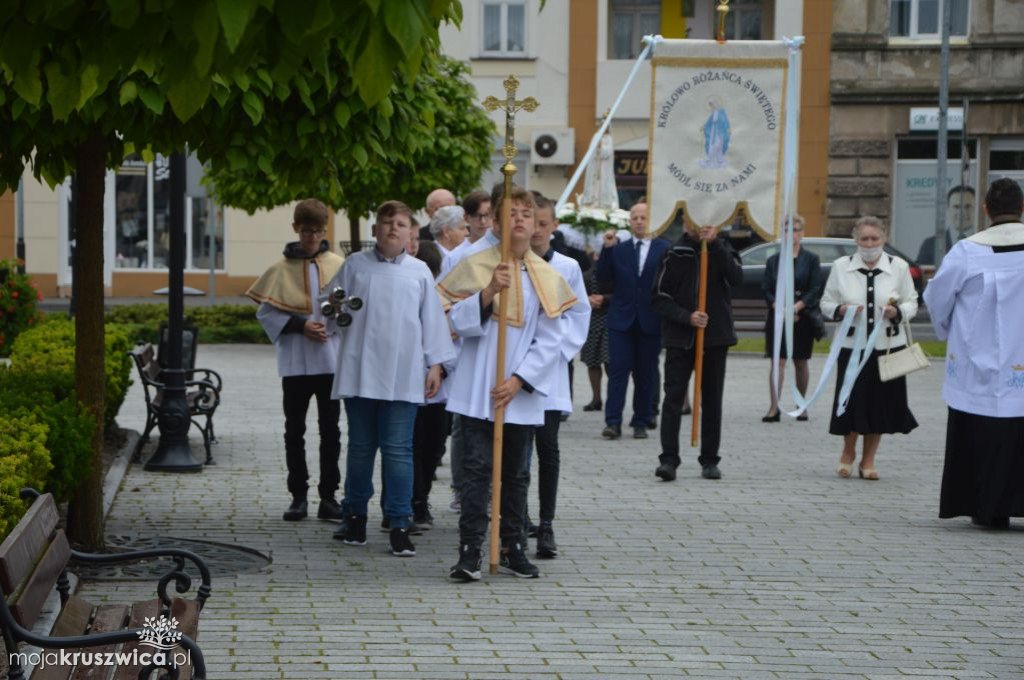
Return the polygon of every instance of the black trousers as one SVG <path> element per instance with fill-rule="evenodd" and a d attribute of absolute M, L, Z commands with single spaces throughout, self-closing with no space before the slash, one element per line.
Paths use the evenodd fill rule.
<path fill-rule="evenodd" d="M 333 499 L 340 484 L 339 460 L 341 447 L 340 418 L 340 400 L 331 399 L 333 374 L 289 376 L 282 378 L 283 406 L 285 417 L 285 443 L 288 489 L 293 498 L 304 499 L 307 495 L 309 475 L 306 462 L 304 436 L 306 428 L 306 416 L 311 398 L 316 397 L 318 416 L 320 466 L 319 495 L 321 499 Z"/>
<path fill-rule="evenodd" d="M 545 413 L 545 422 L 543 426 L 535 428 L 535 444 L 538 466 L 538 494 L 540 506 L 540 521 L 545 522 L 553 522 L 555 515 L 557 494 L 560 470 L 560 453 L 558 441 L 558 437 L 561 420 L 561 411 L 548 409 Z"/>
<path fill-rule="evenodd" d="M 491 491 L 491 481 L 494 422 L 463 416 L 465 449 L 462 463 L 463 473 L 459 527 L 461 544 L 479 548 L 483 545 L 488 526 L 488 502 Z M 530 438 L 535 428 L 529 425 L 505 424 L 503 432 L 501 502 L 500 511 L 500 535 L 503 546 L 515 543 L 525 545 L 524 521 L 526 500 L 530 477 L 527 465 Z"/>
<path fill-rule="evenodd" d="M 446 410 L 446 403 L 424 404 L 418 408 L 415 422 L 413 440 L 413 454 L 414 478 L 412 504 L 414 512 L 426 510 L 435 472 L 445 451 L 445 443 L 450 427 L 450 417 Z"/>
<path fill-rule="evenodd" d="M 682 408 L 687 395 L 689 379 L 694 366 L 695 350 L 670 347 L 666 349 L 664 376 L 664 396 L 660 433 L 662 452 L 659 457 L 661 462 L 676 466 L 680 464 L 679 441 Z M 702 466 L 716 464 L 720 461 L 719 450 L 721 434 L 722 407 L 728 346 L 704 348 L 701 400 L 700 454 L 698 460 Z"/>

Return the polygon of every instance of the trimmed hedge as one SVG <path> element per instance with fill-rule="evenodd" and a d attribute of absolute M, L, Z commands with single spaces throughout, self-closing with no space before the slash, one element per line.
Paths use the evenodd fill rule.
<path fill-rule="evenodd" d="M 0 540 L 7 536 L 26 511 L 27 505 L 19 497 L 20 488 L 28 486 L 38 489 L 44 489 L 51 465 L 46 446 L 47 426 L 39 422 L 31 415 L 14 416 L 6 413 L 0 417 Z"/>
<path fill-rule="evenodd" d="M 45 485 L 46 490 L 52 491 L 59 502 L 70 498 L 79 481 L 88 473 L 92 458 L 91 440 L 95 427 L 93 419 L 86 408 L 68 393 L 65 378 L 58 373 L 41 373 L 4 369 L 0 373 L 0 425 L 12 418 L 31 418 L 45 427 L 45 446 L 52 469 Z M 35 487 L 41 489 L 45 486 L 40 484 Z"/>
<path fill-rule="evenodd" d="M 15 342 L 11 353 L 12 371 L 18 373 L 25 372 L 46 375 L 47 384 L 52 385 L 55 397 L 59 400 L 72 396 L 74 392 L 75 340 L 74 323 L 66 319 L 54 319 L 21 334 Z M 132 360 L 127 354 L 133 347 L 131 336 L 125 329 L 115 324 L 108 324 L 105 329 L 106 367 L 105 402 L 105 422 L 108 427 L 112 426 L 131 383 Z"/>
<path fill-rule="evenodd" d="M 266 334 L 255 318 L 256 305 L 232 304 L 220 304 L 211 306 L 193 307 L 186 310 L 186 318 L 199 328 L 198 342 L 211 344 L 240 343 L 270 344 Z M 167 305 L 162 303 L 113 306 L 106 314 L 107 323 L 122 324 L 135 342 L 159 343 L 159 325 L 168 319 Z"/>

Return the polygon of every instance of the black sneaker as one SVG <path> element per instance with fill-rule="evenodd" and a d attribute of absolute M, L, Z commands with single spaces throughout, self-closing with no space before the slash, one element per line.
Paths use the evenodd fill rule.
<path fill-rule="evenodd" d="M 537 531 L 536 556 L 543 559 L 552 559 L 558 556 L 558 549 L 554 537 L 553 528 L 550 526 L 540 526 Z"/>
<path fill-rule="evenodd" d="M 318 519 L 333 521 L 339 521 L 343 519 L 343 514 L 340 506 L 337 501 L 332 498 L 323 498 L 319 503 L 317 515 Z"/>
<path fill-rule="evenodd" d="M 452 567 L 449 572 L 449 579 L 455 581 L 463 582 L 478 581 L 481 577 L 481 552 L 479 547 L 464 545 L 460 547 L 460 555 L 458 563 Z"/>
<path fill-rule="evenodd" d="M 422 535 L 424 530 L 423 528 L 414 522 L 410 524 L 407 528 L 409 535 L 418 536 Z M 390 519 L 386 517 L 381 520 L 380 531 L 382 533 L 391 533 Z"/>
<path fill-rule="evenodd" d="M 345 535 L 341 538 L 346 545 L 365 546 L 367 542 L 366 533 L 367 515 L 351 515 L 344 519 Z"/>
<path fill-rule="evenodd" d="M 345 538 L 348 531 L 348 517 L 343 516 L 339 523 L 337 528 L 331 536 L 336 540 L 343 541 Z"/>
<path fill-rule="evenodd" d="M 522 578 L 538 578 L 540 574 L 539 570 L 536 566 L 529 562 L 521 545 L 517 543 L 511 545 L 506 549 L 501 552 L 498 568 L 500 572 L 516 576 Z"/>
<path fill-rule="evenodd" d="M 292 522 L 301 520 L 307 517 L 308 513 L 308 506 L 306 498 L 299 499 L 295 498 L 291 503 L 288 508 L 283 514 L 283 520 Z"/>
<path fill-rule="evenodd" d="M 634 426 L 633 429 L 633 435 L 634 439 L 647 439 L 648 437 L 647 428 L 643 426 Z"/>
<path fill-rule="evenodd" d="M 390 541 L 392 554 L 401 557 L 411 557 L 416 555 L 416 551 L 414 546 L 410 539 L 408 530 L 403 528 L 396 528 L 391 530 L 390 535 Z"/>

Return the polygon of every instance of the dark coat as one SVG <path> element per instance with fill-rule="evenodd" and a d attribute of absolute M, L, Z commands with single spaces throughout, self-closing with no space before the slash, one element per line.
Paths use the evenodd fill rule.
<path fill-rule="evenodd" d="M 671 248 L 665 256 L 659 268 L 651 295 L 653 308 L 662 318 L 663 346 L 690 349 L 695 341 L 695 328 L 690 325 L 690 316 L 698 307 L 700 260 L 700 243 L 685 233 Z M 726 238 L 718 238 L 708 243 L 708 275 L 706 309 L 708 324 L 705 331 L 705 346 L 731 346 L 737 343 L 732 314 L 730 287 L 742 284 L 743 276 L 741 259 Z"/>
<path fill-rule="evenodd" d="M 632 239 L 602 250 L 597 267 L 597 277 L 602 294 L 612 294 L 607 317 L 607 329 L 628 332 L 636 321 L 642 332 L 649 335 L 661 335 L 660 319 L 652 307 L 650 293 L 660 261 L 669 247 L 668 241 L 658 238 L 651 240 L 643 271 L 638 273 L 636 247 Z"/>

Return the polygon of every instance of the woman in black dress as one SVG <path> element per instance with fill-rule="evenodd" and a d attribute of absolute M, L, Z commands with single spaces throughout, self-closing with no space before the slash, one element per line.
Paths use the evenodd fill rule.
<path fill-rule="evenodd" d="M 600 295 L 596 278 L 597 266 L 590 268 L 585 280 L 588 294 L 588 301 L 592 309 L 588 336 L 581 350 L 581 359 L 587 367 L 592 390 L 592 401 L 584 406 L 584 411 L 599 411 L 603 410 L 602 389 L 602 371 L 606 372 L 610 361 L 606 325 L 607 310 L 611 295 Z M 618 243 L 615 230 L 608 230 L 604 235 L 602 247 L 611 247 Z"/>
<path fill-rule="evenodd" d="M 908 341 L 902 324 L 915 316 L 918 310 L 918 300 L 907 262 L 900 258 L 886 254 L 883 249 L 889 232 L 877 217 L 862 217 L 857 221 L 852 234 L 858 246 L 857 253 L 834 260 L 820 304 L 824 316 L 839 321 L 849 308 L 854 308 L 856 315 L 865 315 L 869 338 L 877 324 L 885 324 L 863 368 L 852 387 L 846 409 L 842 415 L 836 415 L 836 408 L 855 341 L 853 332 L 844 338 L 833 338 L 842 345 L 837 362 L 837 380 L 829 432 L 845 438 L 837 472 L 840 477 L 851 477 L 855 458 L 858 436 L 863 435 L 862 457 L 858 472 L 862 479 L 879 480 L 875 457 L 883 434 L 908 433 L 919 425 L 909 409 L 905 376 L 882 382 L 878 366 L 878 357 L 889 349 L 897 351 L 907 346 Z"/>
<path fill-rule="evenodd" d="M 792 220 L 793 226 L 794 309 L 797 315 L 793 327 L 793 362 L 795 367 L 797 388 L 802 395 L 806 394 L 809 381 L 809 363 L 815 339 L 815 324 L 811 314 L 818 313 L 818 305 L 824 286 L 818 255 L 800 247 L 805 225 L 803 216 L 795 215 Z M 778 253 L 768 259 L 762 284 L 762 291 L 768 306 L 768 314 L 765 329 L 766 336 L 765 357 L 772 358 L 774 333 L 775 295 L 780 257 Z M 771 405 L 768 413 L 762 418 L 762 422 L 779 422 L 780 411 L 775 392 L 772 388 L 775 377 L 770 367 L 769 380 Z M 780 355 L 778 388 L 781 393 L 785 370 L 785 361 L 788 357 L 785 336 L 783 336 Z M 808 417 L 805 411 L 796 420 L 806 421 Z"/>

